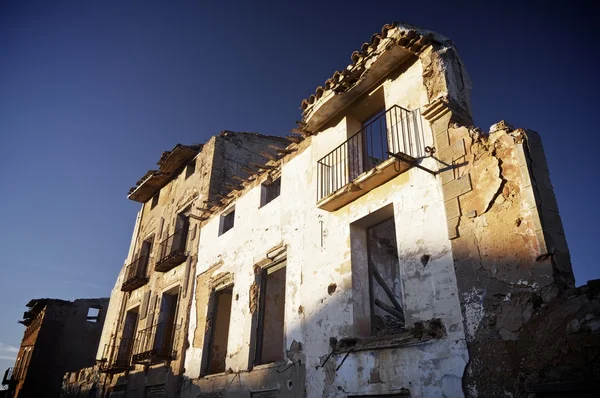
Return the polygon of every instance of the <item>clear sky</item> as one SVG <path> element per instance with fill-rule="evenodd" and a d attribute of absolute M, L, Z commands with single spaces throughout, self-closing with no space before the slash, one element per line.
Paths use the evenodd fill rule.
<path fill-rule="evenodd" d="M 472 4 L 444 1 L 338 1 L 247 2 L 153 1 L 0 1 L 0 326 L 0 370 L 11 366 L 24 329 L 18 322 L 29 299 L 44 297 L 67 299 L 108 296 L 125 258 L 139 204 L 126 199 L 127 189 L 158 161 L 161 153 L 179 143 L 199 143 L 224 129 L 286 135 L 300 117 L 299 103 L 335 72 L 350 63 L 350 54 L 386 23 L 397 20 L 437 31 L 453 39 L 473 81 L 472 99 L 475 123 L 485 130 L 503 118 L 516 127 L 530 128 L 541 133 L 571 253 L 578 286 L 600 275 L 600 269 L 594 254 L 599 235 L 597 150 L 600 142 L 595 114 L 598 105 L 597 52 L 598 34 L 592 16 L 597 13 L 582 2 L 477 1 Z"/>

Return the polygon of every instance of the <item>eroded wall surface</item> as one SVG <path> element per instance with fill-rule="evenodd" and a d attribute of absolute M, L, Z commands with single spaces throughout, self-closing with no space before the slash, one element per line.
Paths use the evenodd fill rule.
<path fill-rule="evenodd" d="M 324 131 L 304 142 L 304 149 L 281 167 L 281 196 L 260 208 L 260 187 L 258 183 L 235 201 L 235 223 L 233 229 L 219 236 L 220 216 L 215 216 L 203 226 L 201 233 L 195 295 L 189 332 L 191 345 L 186 354 L 185 376 L 191 379 L 200 393 L 247 394 L 251 391 L 275 391 L 282 396 L 312 397 L 411 392 L 412 396 L 462 396 L 461 378 L 468 359 L 450 245 L 445 226 L 446 220 L 441 187 L 436 178 L 420 170 L 414 169 L 380 186 L 338 211 L 328 212 L 316 208 L 316 162 L 350 135 L 346 118 L 342 116 L 327 125 Z M 444 331 L 439 338 L 391 347 L 362 348 L 347 355 L 343 351 L 332 355 L 332 341 L 357 336 L 353 287 L 361 283 L 353 273 L 353 256 L 359 257 L 365 253 L 351 248 L 351 223 L 392 204 L 396 235 L 398 278 L 408 328 L 420 322 L 440 318 Z M 253 367 L 254 323 L 257 296 L 255 266 L 268 260 L 269 252 L 286 251 L 285 345 L 279 348 L 287 353 L 288 361 Z M 232 278 L 233 286 L 233 304 L 225 374 L 199 377 L 206 346 L 205 336 L 210 318 L 209 309 L 211 290 L 224 277 Z M 421 67 L 416 63 L 405 68 L 406 73 L 401 80 L 389 79 L 384 82 L 388 108 L 394 104 L 414 108 L 416 104 L 424 105 L 426 97 L 413 80 L 421 78 Z M 433 168 L 438 167 L 433 159 L 425 159 L 422 165 Z M 426 126 L 426 145 L 433 145 L 433 138 Z M 416 86 L 414 90 L 403 90 L 406 79 Z"/>
<path fill-rule="evenodd" d="M 464 376 L 465 392 L 470 396 L 500 396 L 504 394 L 517 394 L 520 388 L 514 383 L 519 370 L 519 346 L 522 330 L 534 316 L 544 311 L 544 305 L 559 295 L 561 291 L 573 287 L 574 282 L 568 250 L 539 137 L 535 132 L 515 129 L 503 122 L 493 126 L 490 133 L 463 126 L 448 106 L 439 103 L 431 105 L 424 115 L 432 121 L 438 158 L 450 166 L 440 175 L 448 223 L 448 233 L 451 240 L 459 292 L 469 350 L 470 361 Z"/>
<path fill-rule="evenodd" d="M 123 333 L 125 314 L 131 310 L 139 312 L 136 332 L 155 325 L 159 320 L 162 295 L 166 292 L 178 294 L 175 337 L 173 345 L 176 355 L 171 361 L 163 361 L 149 365 L 145 370 L 143 365 L 134 365 L 130 371 L 106 376 L 98 366 L 65 375 L 65 390 L 86 391 L 95 388 L 99 394 L 109 389 L 126 391 L 133 396 L 144 396 L 149 388 L 164 387 L 167 394 L 172 397 L 181 387 L 184 355 L 187 344 L 187 331 L 192 294 L 191 290 L 197 257 L 199 233 L 198 224 L 210 202 L 216 200 L 216 195 L 224 195 L 235 181 L 234 176 L 244 175 L 242 168 L 252 162 L 265 163 L 261 152 L 272 153 L 267 145 L 281 144 L 282 139 L 251 133 L 237 133 L 225 131 L 206 142 L 196 157 L 194 173 L 187 177 L 185 169 L 181 170 L 169 183 L 160 190 L 157 204 L 152 207 L 151 200 L 143 204 L 136 220 L 129 252 L 111 295 L 110 305 L 106 315 L 107 319 L 97 353 L 98 360 L 105 359 L 110 346 L 118 346 Z M 186 208 L 191 209 L 186 250 L 188 254 L 188 259 L 167 272 L 156 272 L 153 267 L 160 256 L 160 243 L 176 231 L 176 215 Z M 139 257 L 143 241 L 149 239 L 153 240 L 147 272 L 149 279 L 148 283 L 131 292 L 122 292 L 121 287 L 124 281 L 127 266 Z"/>

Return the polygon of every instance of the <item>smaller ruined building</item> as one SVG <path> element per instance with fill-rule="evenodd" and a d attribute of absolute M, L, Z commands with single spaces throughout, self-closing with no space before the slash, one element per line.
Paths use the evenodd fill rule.
<path fill-rule="evenodd" d="M 109 298 L 81 299 L 70 301 L 46 298 L 31 300 L 27 305 L 27 310 L 19 322 L 26 327 L 14 367 L 6 370 L 1 383 L 8 389 L 7 397 L 56 397 L 60 395 L 64 372 L 71 372 L 94 364 L 96 351 L 102 330 L 109 301 Z"/>
<path fill-rule="evenodd" d="M 506 397 L 592 396 L 600 368 L 600 294 L 596 281 L 575 289 L 569 251 L 539 134 L 501 121 L 485 132 L 472 125 L 469 76 L 452 42 L 439 34 L 407 25 L 390 24 L 351 55 L 352 63 L 330 78 L 302 103 L 302 120 L 286 139 L 246 133 L 224 132 L 197 146 L 180 145 L 162 155 L 158 170 L 150 170 L 129 193 L 129 198 L 141 203 L 128 256 L 114 286 L 95 366 L 65 376 L 64 388 L 81 396 L 174 397 Z"/>

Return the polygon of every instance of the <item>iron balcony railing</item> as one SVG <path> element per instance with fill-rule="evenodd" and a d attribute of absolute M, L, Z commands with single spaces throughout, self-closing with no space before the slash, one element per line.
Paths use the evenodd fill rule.
<path fill-rule="evenodd" d="M 160 243 L 159 259 L 156 263 L 155 270 L 165 272 L 182 263 L 187 257 L 185 253 L 188 229 L 189 228 L 185 227 L 179 229 Z"/>
<path fill-rule="evenodd" d="M 169 322 L 160 322 L 152 326 L 138 332 L 137 338 L 134 344 L 134 348 L 132 360 L 135 363 L 150 363 L 162 360 L 166 360 L 175 359 L 176 355 L 176 351 L 174 348 L 174 343 L 178 337 L 180 326 Z"/>
<path fill-rule="evenodd" d="M 119 344 L 110 345 L 108 344 L 105 346 L 100 366 L 100 370 L 107 373 L 119 373 L 131 368 L 131 360 L 134 344 L 134 338 L 121 338 Z"/>
<path fill-rule="evenodd" d="M 122 287 L 121 291 L 130 291 L 134 290 L 148 282 L 147 270 L 147 266 L 149 261 L 149 255 L 142 255 L 126 267 L 125 278 Z"/>
<path fill-rule="evenodd" d="M 11 367 L 6 370 L 3 377 L 2 381 L 2 385 L 8 385 L 12 383 L 18 381 L 16 375 L 18 375 L 14 372 L 14 368 Z"/>
<path fill-rule="evenodd" d="M 410 111 L 395 105 L 374 117 L 356 133 L 317 162 L 317 202 L 347 185 L 363 173 L 375 167 L 390 158 L 389 151 L 395 154 L 402 153 L 413 158 L 424 157 L 424 141 L 421 116 L 419 110 Z"/>

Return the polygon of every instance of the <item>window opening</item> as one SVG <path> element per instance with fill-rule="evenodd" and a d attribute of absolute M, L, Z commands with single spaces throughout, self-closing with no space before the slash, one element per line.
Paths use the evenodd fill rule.
<path fill-rule="evenodd" d="M 264 183 L 261 186 L 261 207 L 267 204 L 276 198 L 280 195 L 281 185 L 281 178 L 278 178 L 268 184 Z"/>
<path fill-rule="evenodd" d="M 88 308 L 87 317 L 87 321 L 91 323 L 95 323 L 98 322 L 100 315 L 101 308 L 99 307 L 90 307 Z"/>
<path fill-rule="evenodd" d="M 353 303 L 354 332 L 356 337 L 384 336 L 396 334 L 404 331 L 405 323 L 402 296 L 402 282 L 397 248 L 396 231 L 393 205 L 389 204 L 352 223 L 350 227 Z"/>
<path fill-rule="evenodd" d="M 159 316 L 155 334 L 154 343 L 153 347 L 157 355 L 163 357 L 173 357 L 173 344 L 177 330 L 176 320 L 178 299 L 178 288 L 177 290 L 164 293 L 161 300 Z"/>
<path fill-rule="evenodd" d="M 400 276 L 394 217 L 392 217 L 368 229 L 367 234 L 368 262 L 370 278 L 371 318 L 371 334 L 379 336 L 393 334 L 401 332 L 405 325 L 404 315 L 402 305 Z"/>
<path fill-rule="evenodd" d="M 256 364 L 265 364 L 279 361 L 284 359 L 284 346 L 285 306 L 286 262 L 281 263 L 263 270 L 261 274 L 260 289 L 260 312 L 257 346 Z"/>
<path fill-rule="evenodd" d="M 226 214 L 221 216 L 221 230 L 219 235 L 221 235 L 225 233 L 234 227 L 235 215 L 235 208 L 233 208 L 230 212 Z"/>
<path fill-rule="evenodd" d="M 159 196 L 160 192 L 159 190 L 152 198 L 151 205 L 151 209 L 153 209 L 159 202 Z"/>
<path fill-rule="evenodd" d="M 208 350 L 208 359 L 207 374 L 213 374 L 225 372 L 228 340 L 231 313 L 233 285 L 228 287 L 214 292 L 214 307 L 210 323 L 211 327 L 210 334 L 210 342 Z"/>
<path fill-rule="evenodd" d="M 185 179 L 187 179 L 194 174 L 195 170 L 196 163 L 196 159 L 194 159 L 186 166 L 185 175 Z"/>
<path fill-rule="evenodd" d="M 138 309 L 137 307 L 126 312 L 122 335 L 119 344 L 118 354 L 116 360 L 116 364 L 121 365 L 128 365 L 131 358 L 136 330 L 138 325 Z"/>

